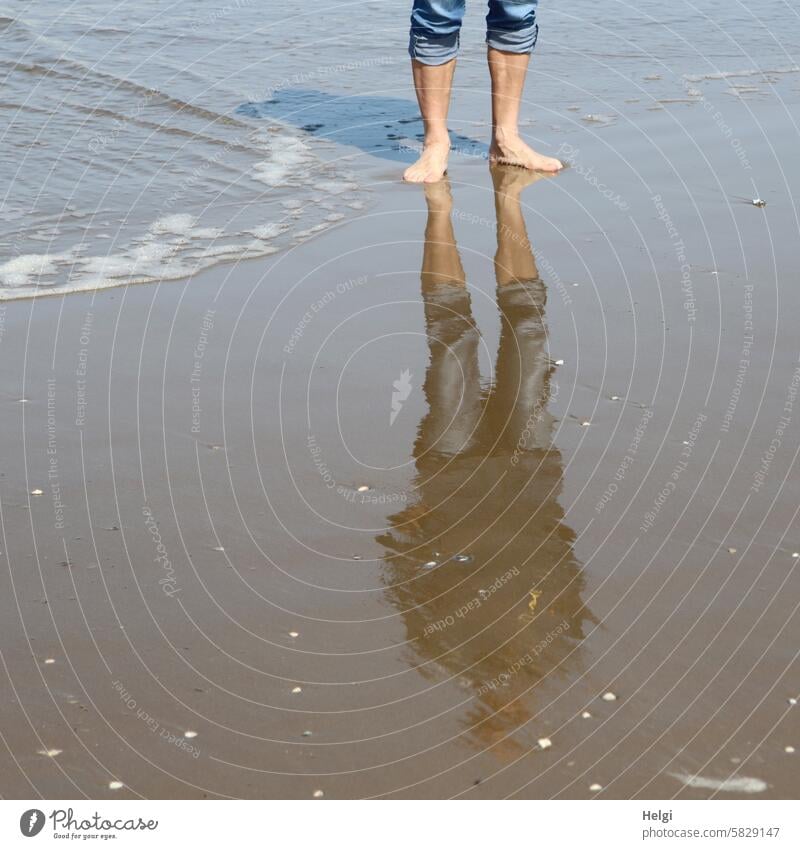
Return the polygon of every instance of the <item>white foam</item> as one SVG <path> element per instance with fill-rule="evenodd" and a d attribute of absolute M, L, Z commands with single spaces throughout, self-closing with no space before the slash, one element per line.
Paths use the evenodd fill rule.
<path fill-rule="evenodd" d="M 175 214 L 157 219 L 150 227 L 150 232 L 155 234 L 170 233 L 178 235 L 188 235 L 192 230 L 196 221 L 195 217 L 189 214 Z"/>
<path fill-rule="evenodd" d="M 279 139 L 266 138 L 261 134 L 257 138 L 263 145 L 268 158 L 255 164 L 252 178 L 269 186 L 278 186 L 287 182 L 301 171 L 301 166 L 309 165 L 310 154 L 308 146 L 297 137 L 285 136 Z"/>
<path fill-rule="evenodd" d="M 333 195 L 339 195 L 345 192 L 356 190 L 359 186 L 355 183 L 350 182 L 328 181 L 316 182 L 316 185 L 319 189 Z"/>
<path fill-rule="evenodd" d="M 759 793 L 766 790 L 768 786 L 766 782 L 757 778 L 738 776 L 720 780 L 693 775 L 685 775 L 671 772 L 672 776 L 682 782 L 685 786 L 696 789 L 706 789 L 718 791 L 751 794 Z"/>
<path fill-rule="evenodd" d="M 182 279 L 219 263 L 269 256 L 285 245 L 312 237 L 343 218 L 348 206 L 355 206 L 357 184 L 352 173 L 341 172 L 323 164 L 310 145 L 290 130 L 276 127 L 247 136 L 254 157 L 244 173 L 269 187 L 288 186 L 289 192 L 277 191 L 273 206 L 267 213 L 261 204 L 248 204 L 246 192 L 243 205 L 226 218 L 230 204 L 208 204 L 202 213 L 176 210 L 139 223 L 138 232 L 129 217 L 118 218 L 114 209 L 104 209 L 75 214 L 60 239 L 76 227 L 76 243 L 82 238 L 86 244 L 74 244 L 62 253 L 32 253 L 39 247 L 35 242 L 58 234 L 49 221 L 41 220 L 42 230 L 29 229 L 30 252 L 0 264 L 0 300 L 94 290 L 134 283 Z M 89 214 L 93 218 L 87 231 L 73 220 Z M 260 201 L 263 196 L 259 189 L 251 187 L 249 194 Z M 114 240 L 113 251 L 105 252 L 110 244 L 99 240 Z M 13 212 L 6 203 L 3 213 Z M 195 198 L 188 196 L 187 205 Z M 315 196 L 319 202 L 308 201 Z"/>
<path fill-rule="evenodd" d="M 268 240 L 274 238 L 286 229 L 285 225 L 274 223 L 269 223 L 244 231 L 246 233 L 252 235 L 261 240 Z"/>
<path fill-rule="evenodd" d="M 789 67 L 774 69 L 749 69 L 734 71 L 724 71 L 704 74 L 690 75 L 684 75 L 684 79 L 690 82 L 700 82 L 706 80 L 724 80 L 737 77 L 765 76 L 772 75 L 796 73 L 800 72 L 800 66 L 789 66 Z"/>
<path fill-rule="evenodd" d="M 610 115 L 594 114 L 588 114 L 583 116 L 582 120 L 588 123 L 595 123 L 603 125 L 609 125 L 615 122 L 616 118 Z"/>
<path fill-rule="evenodd" d="M 5 286 L 14 287 L 26 286 L 38 283 L 42 277 L 46 277 L 56 272 L 58 264 L 73 262 L 77 254 L 72 250 L 63 253 L 53 254 L 28 254 L 19 256 L 7 261 L 0 266 L 0 283 Z"/>

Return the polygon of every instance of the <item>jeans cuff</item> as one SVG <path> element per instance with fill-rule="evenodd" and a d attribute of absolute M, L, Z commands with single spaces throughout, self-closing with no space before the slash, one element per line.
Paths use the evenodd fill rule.
<path fill-rule="evenodd" d="M 495 28 L 488 28 L 486 42 L 490 47 L 500 51 L 523 54 L 532 52 L 535 47 L 538 36 L 538 23 L 531 26 L 513 30 L 507 30 Z"/>
<path fill-rule="evenodd" d="M 442 65 L 457 57 L 461 35 L 457 32 L 441 36 L 431 37 L 420 32 L 416 32 L 412 29 L 410 34 L 409 49 L 409 55 L 418 62 L 428 65 Z"/>

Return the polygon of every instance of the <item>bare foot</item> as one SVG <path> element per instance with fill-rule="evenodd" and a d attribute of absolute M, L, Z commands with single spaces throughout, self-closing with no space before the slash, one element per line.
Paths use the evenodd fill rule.
<path fill-rule="evenodd" d="M 521 193 L 527 186 L 544 179 L 548 179 L 543 173 L 497 163 L 491 163 L 490 169 L 497 200 L 501 202 L 507 198 L 518 200 Z"/>
<path fill-rule="evenodd" d="M 425 184 L 425 194 L 428 210 L 433 213 L 444 213 L 448 215 L 451 213 L 453 202 L 449 179 L 445 177 L 438 182 Z"/>
<path fill-rule="evenodd" d="M 524 142 L 518 134 L 512 134 L 498 129 L 494 135 L 490 149 L 490 162 L 494 163 L 519 166 L 531 170 L 551 173 L 559 171 L 563 168 L 563 164 L 557 159 L 539 154 Z"/>
<path fill-rule="evenodd" d="M 446 173 L 448 157 L 450 149 L 450 141 L 425 142 L 422 154 L 419 159 L 404 172 L 404 180 L 416 183 L 432 183 L 441 180 Z"/>

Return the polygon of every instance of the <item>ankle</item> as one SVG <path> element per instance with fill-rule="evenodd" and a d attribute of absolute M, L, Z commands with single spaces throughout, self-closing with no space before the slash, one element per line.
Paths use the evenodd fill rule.
<path fill-rule="evenodd" d="M 516 125 L 495 125 L 493 128 L 493 139 L 500 144 L 518 140 L 520 138 L 518 129 Z"/>
<path fill-rule="evenodd" d="M 446 124 L 437 124 L 433 125 L 429 125 L 425 127 L 424 142 L 425 146 L 431 145 L 448 144 L 450 143 L 449 133 Z"/>
<path fill-rule="evenodd" d="M 425 148 L 433 146 L 445 146 L 450 147 L 450 140 L 448 135 L 428 135 L 427 133 L 424 139 L 423 146 Z"/>

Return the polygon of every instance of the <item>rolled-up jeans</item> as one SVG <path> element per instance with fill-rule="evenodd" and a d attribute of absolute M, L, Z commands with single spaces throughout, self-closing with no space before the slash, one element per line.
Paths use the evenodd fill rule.
<path fill-rule="evenodd" d="M 409 53 L 413 59 L 427 65 L 441 65 L 454 59 L 458 52 L 461 26 L 465 10 L 465 0 L 414 0 L 412 9 Z M 536 19 L 537 0 L 489 0 L 486 19 L 487 29 L 486 41 L 489 46 L 500 51 L 516 53 L 530 53 L 535 46 L 538 34 Z"/>

